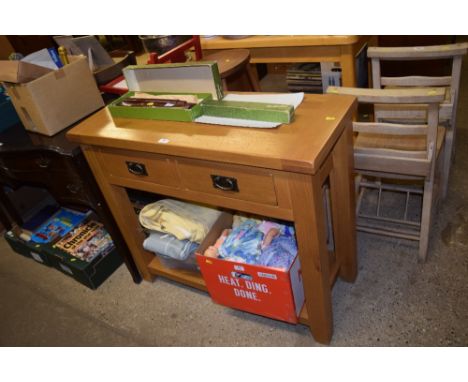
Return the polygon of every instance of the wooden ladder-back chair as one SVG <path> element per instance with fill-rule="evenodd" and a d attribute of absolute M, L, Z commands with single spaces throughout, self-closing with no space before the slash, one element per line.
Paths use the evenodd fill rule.
<path fill-rule="evenodd" d="M 378 89 L 383 88 L 432 87 L 441 87 L 446 89 L 445 100 L 440 104 L 439 121 L 446 127 L 445 150 L 442 177 L 442 197 L 446 196 L 448 185 L 450 169 L 455 147 L 456 121 L 456 111 L 458 98 L 462 60 L 468 49 L 468 43 L 459 43 L 446 45 L 407 47 L 368 47 L 367 55 L 371 59 L 373 87 Z M 420 76 L 416 75 L 399 77 L 386 77 L 381 75 L 381 61 L 401 61 L 403 65 L 405 61 L 442 60 L 451 60 L 450 76 Z M 424 117 L 425 107 L 420 108 L 420 114 L 414 114 L 415 105 L 408 105 L 397 113 L 395 110 L 388 110 L 384 104 L 375 109 L 376 120 L 385 120 L 389 117 L 398 118 L 403 122 L 408 118 L 407 110 L 415 118 Z"/>
<path fill-rule="evenodd" d="M 355 95 L 360 103 L 366 103 L 376 105 L 385 104 L 397 108 L 401 105 L 424 104 L 427 109 L 427 120 L 422 124 L 403 124 L 387 122 L 353 122 L 353 130 L 357 135 L 354 142 L 354 167 L 358 175 L 357 229 L 361 231 L 419 241 L 418 261 L 426 261 L 432 210 L 437 196 L 436 171 L 436 161 L 442 157 L 445 129 L 438 124 L 439 105 L 444 99 L 446 90 L 438 88 L 384 89 L 369 89 L 329 87 L 326 92 L 336 94 Z M 402 219 L 396 219 L 384 214 L 380 207 L 383 191 L 402 192 L 407 195 Z M 365 190 L 377 189 L 376 213 L 373 215 L 361 212 Z M 422 205 L 420 221 L 408 217 L 410 198 L 414 194 L 422 195 Z M 418 185 L 418 181 L 422 184 L 422 188 Z M 416 181 L 416 187 L 412 185 Z"/>
<path fill-rule="evenodd" d="M 237 49 L 225 50 L 203 56 L 199 36 L 192 36 L 192 38 L 177 46 L 161 55 L 151 52 L 147 64 L 174 63 L 184 62 L 191 59 L 190 50 L 194 51 L 195 61 L 216 61 L 224 89 L 228 91 L 228 83 L 231 79 L 243 76 L 247 79 L 251 91 L 260 91 L 260 87 L 257 78 L 250 67 L 250 53 L 248 49 Z"/>

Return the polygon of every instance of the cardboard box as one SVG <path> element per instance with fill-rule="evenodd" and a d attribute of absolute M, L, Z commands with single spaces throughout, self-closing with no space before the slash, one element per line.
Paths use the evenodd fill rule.
<path fill-rule="evenodd" d="M 223 95 L 222 85 L 216 62 L 196 62 L 172 64 L 138 65 L 126 67 L 123 71 L 127 84 L 129 92 L 113 102 L 108 107 L 112 117 L 184 121 L 192 121 L 202 114 L 202 108 L 200 103 L 189 109 L 177 108 L 157 108 L 118 106 L 123 100 L 131 96 L 136 92 L 143 92 L 156 95 L 169 94 L 194 94 L 200 99 L 222 99 Z"/>
<path fill-rule="evenodd" d="M 271 122 L 290 123 L 294 114 L 294 107 L 291 105 L 276 104 L 255 102 L 223 101 L 208 100 L 203 102 L 202 106 L 203 110 L 203 115 L 228 118 L 244 119 L 251 120 Z"/>
<path fill-rule="evenodd" d="M 42 244 L 33 243 L 32 241 L 27 242 L 21 239 L 14 234 L 13 231 L 7 231 L 4 235 L 4 237 L 9 244 L 13 251 L 23 256 L 34 259 L 37 262 L 48 266 L 52 266 L 52 262 L 49 256 L 47 251 L 45 249 L 46 245 Z"/>
<path fill-rule="evenodd" d="M 40 66 L 26 62 L 20 61 L 0 61 L 0 81 L 18 84 L 26 83 L 32 81 L 49 73 L 50 73 L 54 70 Z"/>
<path fill-rule="evenodd" d="M 44 250 L 48 255 L 53 267 L 68 275 L 89 288 L 95 289 L 100 285 L 121 265 L 123 261 L 121 257 L 115 249 L 112 239 L 107 231 L 101 223 L 90 218 L 85 222 L 75 227 L 68 233 L 59 240 L 50 245 L 45 246 Z"/>
<path fill-rule="evenodd" d="M 200 246 L 196 255 L 197 261 L 211 297 L 214 302 L 227 306 L 268 317 L 297 324 L 300 312 L 304 303 L 304 294 L 299 260 L 298 256 L 287 271 L 256 265 L 243 264 L 237 262 L 203 256 L 204 251 L 215 242 L 225 228 L 232 228 L 232 216 L 228 214 L 222 214 Z"/>
<path fill-rule="evenodd" d="M 124 261 L 113 246 L 108 250 L 96 256 L 90 263 L 79 259 L 56 247 L 56 243 L 44 244 L 38 244 L 31 241 L 27 242 L 15 235 L 11 230 L 3 234 L 13 251 L 23 256 L 34 259 L 37 262 L 52 267 L 73 278 L 84 285 L 92 289 L 98 288 Z"/>
<path fill-rule="evenodd" d="M 84 285 L 92 289 L 96 289 L 124 262 L 118 253 L 115 248 L 110 252 L 99 255 L 90 262 L 83 261 L 51 245 L 48 245 L 44 247 L 50 262 L 51 266 Z"/>
<path fill-rule="evenodd" d="M 111 56 L 115 60 L 114 64 L 108 66 L 104 66 L 100 67 L 93 72 L 93 74 L 98 85 L 104 85 L 116 78 L 122 75 L 122 72 L 125 67 L 136 64 L 136 60 L 134 52 L 130 51 L 117 51 L 111 52 Z"/>
<path fill-rule="evenodd" d="M 28 130 L 50 136 L 55 134 L 105 105 L 103 101 L 85 57 L 79 56 L 69 56 L 70 63 L 62 68 L 55 71 L 50 71 L 43 75 L 26 83 L 18 83 L 29 74 L 30 64 L 17 62 L 17 72 L 16 81 L 10 81 L 6 85 L 7 91 L 24 126 Z M 15 78 L 0 75 L 0 79 L 8 78 L 15 80 Z M 0 66 L 0 73 L 3 67 Z"/>

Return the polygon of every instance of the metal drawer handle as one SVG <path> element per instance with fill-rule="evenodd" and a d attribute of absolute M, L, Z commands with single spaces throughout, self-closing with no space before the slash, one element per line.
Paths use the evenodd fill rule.
<path fill-rule="evenodd" d="M 0 168 L 4 170 L 5 171 L 9 171 L 9 168 L 7 167 L 2 159 L 0 159 Z"/>
<path fill-rule="evenodd" d="M 146 176 L 148 175 L 147 172 L 145 165 L 141 163 L 136 162 L 126 161 L 128 171 L 133 174 L 136 175 L 142 176 Z"/>
<path fill-rule="evenodd" d="M 42 157 L 35 160 L 35 161 L 38 166 L 42 168 L 46 168 L 50 165 L 51 159 Z"/>
<path fill-rule="evenodd" d="M 69 183 L 66 187 L 72 194 L 76 194 L 80 190 L 80 186 L 76 184 L 71 183 L 70 185 Z"/>
<path fill-rule="evenodd" d="M 212 180 L 214 188 L 219 189 L 225 191 L 232 191 L 239 192 L 238 184 L 237 183 L 237 179 L 235 178 L 228 177 L 216 175 L 211 175 Z"/>

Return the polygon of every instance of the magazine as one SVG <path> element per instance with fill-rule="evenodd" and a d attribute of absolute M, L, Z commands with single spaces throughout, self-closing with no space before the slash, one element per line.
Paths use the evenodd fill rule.
<path fill-rule="evenodd" d="M 36 243 L 49 243 L 64 236 L 85 219 L 89 213 L 78 212 L 67 208 L 60 208 L 57 212 L 48 219 L 37 229 L 32 233 L 31 240 Z"/>
<path fill-rule="evenodd" d="M 77 227 L 70 232 L 53 246 L 83 261 L 90 262 L 99 255 L 106 255 L 114 248 L 113 241 L 101 223 L 92 220 Z"/>

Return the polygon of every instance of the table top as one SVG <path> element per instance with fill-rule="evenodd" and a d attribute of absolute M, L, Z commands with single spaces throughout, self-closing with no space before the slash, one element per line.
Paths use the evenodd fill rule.
<path fill-rule="evenodd" d="M 264 35 L 266 36 L 256 35 L 243 38 L 228 38 L 221 36 L 216 36 L 209 38 L 201 38 L 202 49 L 223 49 L 246 48 L 262 48 L 298 46 L 316 46 L 339 45 L 350 45 L 359 41 L 359 36 L 351 35 Z"/>
<path fill-rule="evenodd" d="M 72 128 L 67 134 L 68 139 L 82 144 L 109 147 L 207 160 L 303 173 L 313 174 L 318 170 L 346 126 L 344 120 L 351 117 L 357 104 L 354 97 L 348 96 L 306 94 L 302 103 L 296 110 L 293 122 L 271 129 L 248 128 L 185 122 L 163 121 L 121 118 L 113 120 L 107 108 L 101 110 Z"/>

